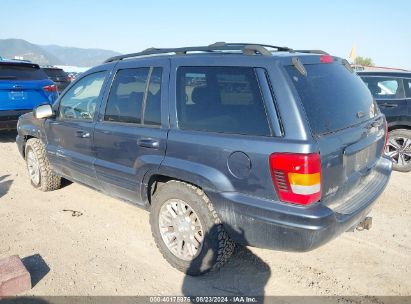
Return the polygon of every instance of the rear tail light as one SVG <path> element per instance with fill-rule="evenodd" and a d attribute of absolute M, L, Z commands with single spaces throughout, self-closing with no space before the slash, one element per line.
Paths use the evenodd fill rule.
<path fill-rule="evenodd" d="M 320 200 L 321 196 L 321 162 L 319 153 L 307 154 L 279 153 L 275 153 L 270 155 L 269 162 L 273 183 L 281 201 L 286 202 L 303 205 L 311 204 Z"/>
<path fill-rule="evenodd" d="M 53 84 L 53 85 L 44 86 L 43 89 L 46 92 L 57 92 L 57 85 Z"/>
<path fill-rule="evenodd" d="M 388 141 L 388 121 L 387 123 L 386 119 L 384 119 L 385 133 L 385 139 L 384 148 L 383 146 L 382 154 L 386 153 L 385 152 Z"/>

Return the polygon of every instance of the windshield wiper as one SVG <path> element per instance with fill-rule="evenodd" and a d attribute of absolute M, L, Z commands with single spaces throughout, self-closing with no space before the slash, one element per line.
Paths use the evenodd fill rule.
<path fill-rule="evenodd" d="M 0 79 L 16 79 L 16 76 L 0 76 Z"/>

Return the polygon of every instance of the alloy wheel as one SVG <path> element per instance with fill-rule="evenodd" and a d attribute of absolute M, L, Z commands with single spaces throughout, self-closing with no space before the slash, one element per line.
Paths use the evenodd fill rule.
<path fill-rule="evenodd" d="M 176 257 L 186 261 L 192 261 L 200 252 L 203 244 L 204 234 L 204 230 L 197 214 L 188 204 L 181 200 L 177 199 L 171 199 L 164 203 L 160 210 L 159 217 L 159 227 L 162 238 L 167 247 Z"/>
<path fill-rule="evenodd" d="M 402 137 L 390 137 L 387 144 L 385 151 L 385 154 L 390 157 L 393 161 L 395 163 L 399 166 L 403 167 L 409 165 L 411 162 L 411 140 L 410 138 Z"/>
<path fill-rule="evenodd" d="M 30 178 L 33 183 L 33 184 L 38 185 L 40 182 L 40 170 L 38 160 L 35 154 L 32 150 L 29 150 L 27 154 L 27 166 Z"/>

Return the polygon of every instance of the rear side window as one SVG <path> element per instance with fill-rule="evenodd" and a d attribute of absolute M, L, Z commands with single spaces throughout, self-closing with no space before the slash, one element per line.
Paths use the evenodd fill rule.
<path fill-rule="evenodd" d="M 110 121 L 141 124 L 141 114 L 142 106 L 146 84 L 148 78 L 149 68 L 137 68 L 135 69 L 127 69 L 119 70 L 116 75 L 113 83 L 107 103 L 104 119 Z"/>
<path fill-rule="evenodd" d="M 0 80 L 41 80 L 48 79 L 48 77 L 42 69 L 35 65 L 31 65 L 13 64 L 0 64 Z"/>
<path fill-rule="evenodd" d="M 377 99 L 393 99 L 404 98 L 404 91 L 402 85 L 402 79 L 398 78 L 374 77 L 362 77 L 363 80 L 367 85 L 369 89 L 373 96 Z"/>
<path fill-rule="evenodd" d="M 411 79 L 404 79 L 404 84 L 406 91 L 406 96 L 407 98 L 411 98 Z"/>
<path fill-rule="evenodd" d="M 144 114 L 144 124 L 146 125 L 161 126 L 161 88 L 162 72 L 162 68 L 156 67 L 158 68 L 154 68 L 150 77 L 150 81 L 148 89 Z"/>
<path fill-rule="evenodd" d="M 303 105 L 313 133 L 318 135 L 343 129 L 355 124 L 365 121 L 373 117 L 378 113 L 372 96 L 364 83 L 355 73 L 351 73 L 345 66 L 339 63 L 331 64 L 316 64 L 304 65 L 307 72 L 306 76 L 302 75 L 294 66 L 286 66 L 285 68 L 293 83 L 297 91 Z"/>
<path fill-rule="evenodd" d="M 178 121 L 179 129 L 248 135 L 271 136 L 263 99 L 259 86 L 257 77 L 253 68 L 245 67 L 182 67 L 178 69 L 177 82 L 177 99 Z"/>
<path fill-rule="evenodd" d="M 142 124 L 156 126 L 161 125 L 161 84 L 162 68 L 152 68 L 151 73 L 149 68 L 137 68 L 123 69 L 118 71 L 113 82 L 107 103 L 104 120 L 115 122 Z"/>

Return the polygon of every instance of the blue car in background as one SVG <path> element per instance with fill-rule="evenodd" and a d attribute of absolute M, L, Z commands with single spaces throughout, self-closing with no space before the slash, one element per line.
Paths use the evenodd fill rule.
<path fill-rule="evenodd" d="M 51 81 L 43 70 L 36 64 L 27 61 L 7 60 L 0 60 L 0 130 L 15 129 L 17 122 L 19 116 L 31 111 L 35 107 L 40 104 L 47 103 L 52 103 L 58 98 L 57 86 Z"/>

